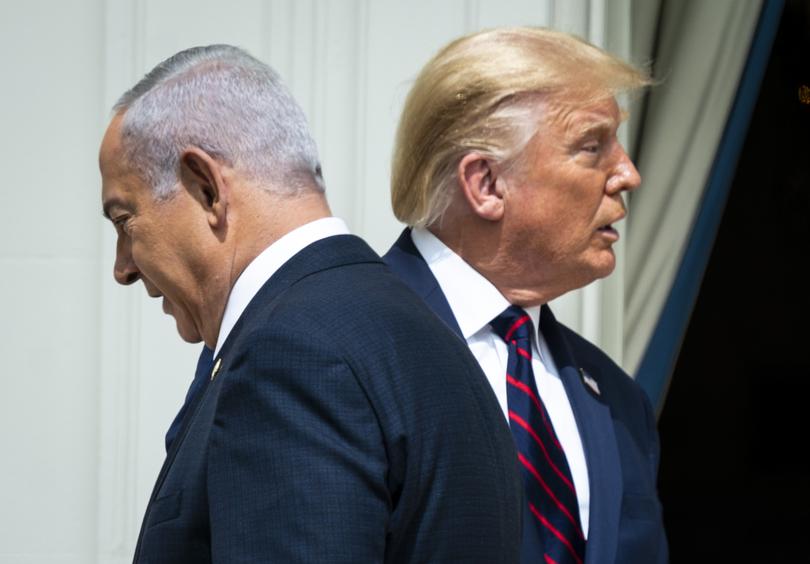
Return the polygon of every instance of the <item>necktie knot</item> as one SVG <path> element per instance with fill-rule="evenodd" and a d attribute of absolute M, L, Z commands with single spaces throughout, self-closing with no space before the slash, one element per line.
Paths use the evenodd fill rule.
<path fill-rule="evenodd" d="M 513 341 L 523 341 L 528 342 L 530 338 L 532 326 L 532 320 L 525 310 L 517 306 L 511 305 L 498 316 L 489 323 L 496 334 L 504 340 L 508 345 Z"/>

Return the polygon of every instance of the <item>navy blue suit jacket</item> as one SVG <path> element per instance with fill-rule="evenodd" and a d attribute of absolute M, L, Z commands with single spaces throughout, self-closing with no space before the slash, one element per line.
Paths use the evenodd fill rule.
<path fill-rule="evenodd" d="M 250 303 L 219 351 L 220 369 L 191 403 L 158 478 L 142 526 L 134 562 L 156 564 L 344 562 L 351 563 L 473 562 L 482 564 L 519 562 L 521 483 L 514 464 L 515 451 L 494 394 L 469 351 L 382 262 L 366 244 L 352 235 L 325 238 L 303 249 L 272 276 Z"/>
<path fill-rule="evenodd" d="M 656 487 L 659 450 L 657 430 L 649 400 L 639 386 L 599 349 L 557 321 L 547 306 L 543 306 L 540 322 L 540 329 L 552 353 L 573 410 L 584 448 L 590 486 L 590 518 L 585 564 L 606 563 L 650 564 L 667 561 L 667 545 Z M 440 286 L 412 241 L 410 230 L 406 229 L 384 258 L 389 267 L 409 286 L 421 296 L 436 314 L 461 337 L 461 331 Z M 598 383 L 599 395 L 583 382 L 583 375 L 589 376 Z M 535 527 L 524 525 L 525 534 L 532 534 Z M 533 518 L 529 511 L 524 511 L 524 520 Z"/>

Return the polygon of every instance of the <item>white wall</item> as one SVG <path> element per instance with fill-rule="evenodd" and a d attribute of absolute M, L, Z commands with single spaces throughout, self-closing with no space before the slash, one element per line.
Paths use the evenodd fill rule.
<path fill-rule="evenodd" d="M 92 150 L 102 129 L 101 65 L 103 46 L 101 0 L 89 0 L 73 3 L 30 1 L 13 3 L 2 0 L 0 6 L 0 166 L 2 177 L 0 215 L 0 431 L 0 563 L 87 563 L 95 542 L 98 458 L 99 392 L 99 293 L 98 178 Z"/>
<path fill-rule="evenodd" d="M 0 169 L 4 177 L 0 215 L 0 335 L 2 378 L 0 405 L 0 564 L 129 562 L 145 504 L 163 457 L 162 439 L 192 377 L 198 346 L 184 345 L 176 335 L 173 323 L 141 289 L 117 287 L 111 277 L 114 240 L 112 228 L 101 219 L 96 153 L 114 99 L 156 63 L 176 51 L 195 44 L 226 42 L 240 45 L 278 69 L 309 116 L 321 153 L 329 198 L 334 212 L 383 253 L 401 230 L 389 210 L 388 169 L 395 124 L 410 81 L 431 54 L 452 38 L 482 27 L 523 24 L 548 25 L 583 35 L 620 53 L 627 53 L 630 0 L 240 0 L 226 3 L 212 0 L 0 0 Z M 622 265 L 611 280 L 559 300 L 558 314 L 619 357 L 621 349 Z"/>

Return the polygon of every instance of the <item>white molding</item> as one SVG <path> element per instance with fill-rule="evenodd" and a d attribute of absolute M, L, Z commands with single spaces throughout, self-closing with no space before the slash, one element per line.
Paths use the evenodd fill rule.
<path fill-rule="evenodd" d="M 327 3 L 325 8 L 319 12 L 316 23 L 318 27 L 316 49 L 318 79 L 316 84 L 317 122 L 314 131 L 320 149 L 329 200 L 334 213 L 346 220 L 352 230 L 358 233 L 358 193 L 365 194 L 357 163 L 365 158 L 365 145 L 357 141 L 366 118 L 363 112 L 361 86 L 365 84 L 365 65 L 362 56 L 366 39 L 367 3 L 356 0 L 346 1 L 339 3 Z"/>
<path fill-rule="evenodd" d="M 100 360 L 99 381 L 100 389 L 99 424 L 97 561 L 106 564 L 131 562 L 133 544 L 140 522 L 140 516 L 136 514 L 138 421 L 139 403 L 139 361 L 140 307 L 137 293 L 113 286 L 109 280 L 112 274 L 115 238 L 110 226 L 105 224 L 100 234 L 100 331 L 99 350 Z M 145 28 L 145 7 L 142 0 L 105 0 L 103 82 L 104 86 L 103 109 L 105 121 L 115 100 L 134 80 L 142 66 Z"/>
<path fill-rule="evenodd" d="M 356 84 L 355 106 L 354 108 L 356 120 L 355 135 L 356 149 L 354 183 L 355 188 L 353 212 L 350 224 L 353 232 L 362 235 L 365 231 L 365 202 L 369 176 L 367 171 L 368 153 L 367 145 L 368 141 L 368 106 L 367 99 L 369 78 L 368 73 L 368 58 L 370 11 L 369 0 L 358 0 L 356 12 L 357 27 L 354 62 L 355 66 Z"/>
<path fill-rule="evenodd" d="M 265 30 L 262 60 L 269 62 L 274 69 L 281 75 L 287 85 L 291 87 L 292 60 L 291 62 L 292 51 L 289 47 L 287 34 L 292 27 L 292 6 L 290 0 L 265 0 L 263 7 L 263 26 Z"/>
<path fill-rule="evenodd" d="M 465 33 L 471 33 L 481 28 L 481 0 L 465 0 L 464 7 L 464 18 L 465 26 L 464 24 Z"/>
<path fill-rule="evenodd" d="M 550 24 L 552 28 L 577 35 L 581 37 L 588 38 L 590 27 L 589 18 L 590 0 L 553 0 L 552 17 Z"/>
<path fill-rule="evenodd" d="M 592 43 L 602 48 L 606 47 L 607 39 L 606 41 L 607 28 L 606 9 L 605 0 L 590 0 L 590 8 L 588 12 L 588 40 Z"/>
<path fill-rule="evenodd" d="M 330 33 L 333 29 L 333 23 L 329 17 L 329 5 L 324 5 L 320 3 L 315 3 L 311 20 L 314 28 L 311 39 L 312 49 L 312 54 L 309 66 L 310 70 L 309 82 L 312 95 L 310 106 L 310 122 L 314 136 L 324 138 L 330 119 L 327 110 L 328 93 L 330 89 L 327 80 L 326 58 Z"/>

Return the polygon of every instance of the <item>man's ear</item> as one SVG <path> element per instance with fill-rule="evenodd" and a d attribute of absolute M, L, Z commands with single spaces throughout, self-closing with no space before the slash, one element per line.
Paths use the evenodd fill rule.
<path fill-rule="evenodd" d="M 491 221 L 499 221 L 504 215 L 503 183 L 498 181 L 496 171 L 492 162 L 489 158 L 479 153 L 472 152 L 465 155 L 459 163 L 457 171 L 458 183 L 466 201 L 474 213 L 483 219 Z"/>
<path fill-rule="evenodd" d="M 223 177 L 222 165 L 208 153 L 197 147 L 189 147 L 182 152 L 180 159 L 180 178 L 184 187 L 206 212 L 211 228 L 221 227 L 225 225 L 229 194 L 229 188 Z"/>

